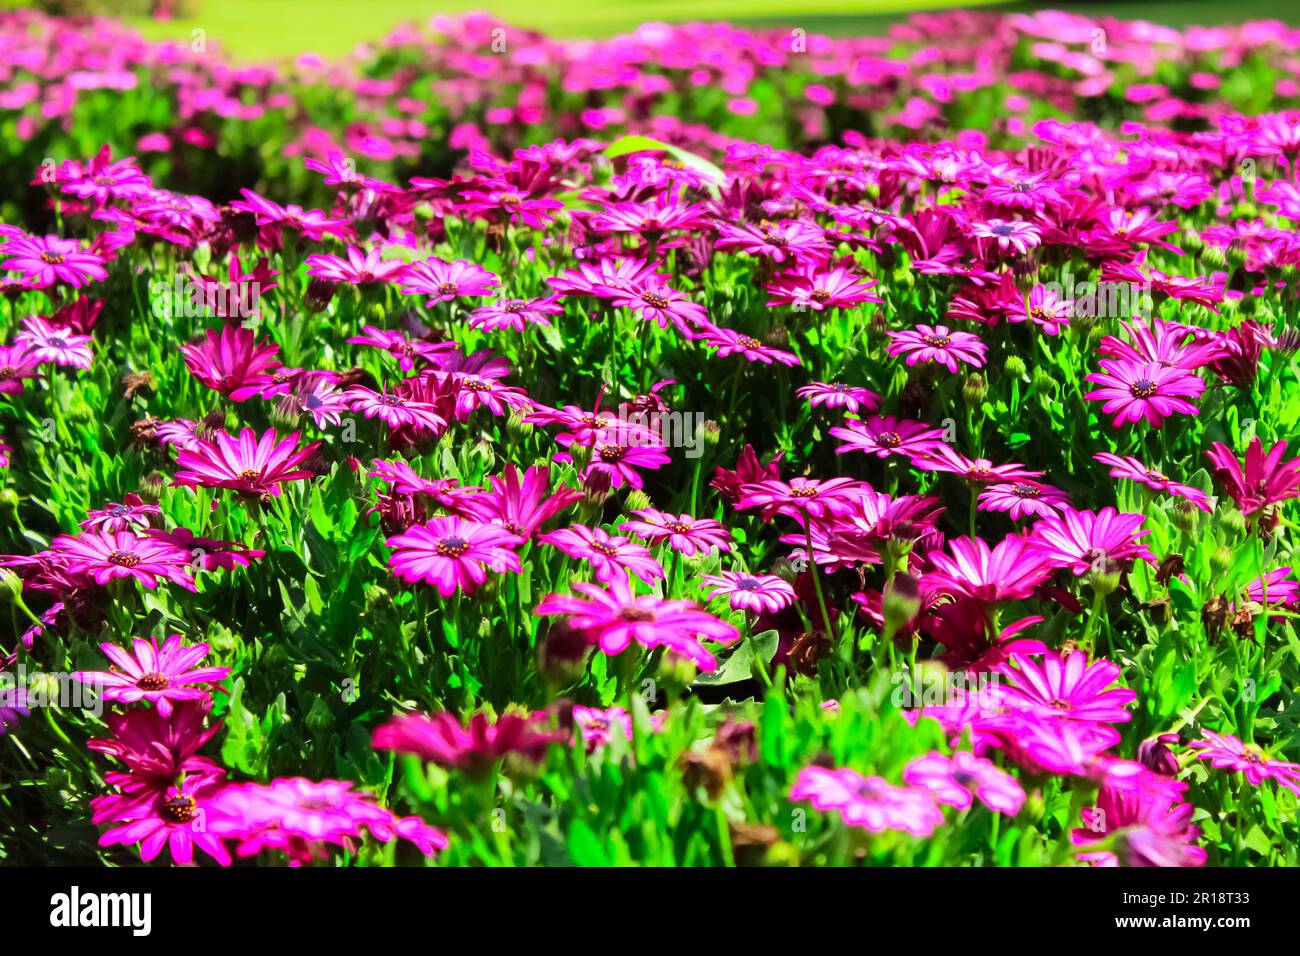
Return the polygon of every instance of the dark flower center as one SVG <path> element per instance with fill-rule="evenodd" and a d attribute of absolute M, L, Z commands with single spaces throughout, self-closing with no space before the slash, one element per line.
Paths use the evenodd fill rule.
<path fill-rule="evenodd" d="M 926 335 L 921 339 L 926 345 L 935 348 L 947 348 L 951 343 L 952 339 L 948 336 Z"/>
<path fill-rule="evenodd" d="M 886 448 L 894 448 L 899 447 L 902 443 L 901 436 L 896 432 L 884 432 L 879 435 L 877 440 L 879 445 Z"/>
<path fill-rule="evenodd" d="M 1014 485 L 1012 491 L 1017 497 L 1024 498 L 1037 498 L 1041 496 L 1041 489 L 1033 485 L 1022 483 Z"/>
<path fill-rule="evenodd" d="M 136 684 L 137 688 L 149 692 L 157 692 L 167 689 L 170 685 L 170 681 L 166 676 L 155 672 L 141 677 Z"/>
<path fill-rule="evenodd" d="M 1131 394 L 1136 398 L 1141 399 L 1146 399 L 1155 395 L 1158 389 L 1157 385 L 1151 381 L 1146 379 L 1139 379 L 1132 383 L 1130 390 Z"/>
<path fill-rule="evenodd" d="M 758 581 L 751 577 L 746 577 L 738 580 L 735 585 L 737 589 L 748 590 L 758 590 L 760 586 Z"/>
<path fill-rule="evenodd" d="M 646 292 L 641 295 L 644 302 L 657 309 L 666 309 L 669 305 L 669 300 L 663 296 L 653 292 Z"/>
<path fill-rule="evenodd" d="M 261 472 L 257 469 L 244 469 L 238 473 L 239 480 L 246 482 L 253 482 L 258 480 L 261 476 Z"/>
<path fill-rule="evenodd" d="M 379 398 L 380 404 L 390 407 L 400 407 L 404 405 L 403 399 L 393 395 L 384 395 Z"/>
<path fill-rule="evenodd" d="M 42 252 L 39 256 L 40 260 L 45 263 L 51 265 L 62 265 L 67 261 L 64 255 L 48 252 Z"/>
<path fill-rule="evenodd" d="M 507 303 L 502 307 L 502 311 L 512 314 L 517 314 L 524 311 L 527 307 L 526 302 L 517 301 Z"/>
<path fill-rule="evenodd" d="M 438 286 L 438 292 L 440 295 L 449 296 L 458 294 L 458 284 L 450 282 L 444 282 Z"/>
<path fill-rule="evenodd" d="M 1015 231 L 1013 226 L 1006 224 L 1000 224 L 991 228 L 991 232 L 995 235 L 1002 237 L 1007 237 L 1013 235 Z"/>
<path fill-rule="evenodd" d="M 1158 471 L 1148 469 L 1145 476 L 1150 480 L 1160 482 L 1165 482 L 1169 480 L 1167 476 Z"/>
<path fill-rule="evenodd" d="M 15 379 L 18 373 L 17 369 L 11 365 L 0 366 L 0 380 L 8 380 Z"/>
<path fill-rule="evenodd" d="M 118 566 L 129 568 L 137 566 L 141 563 L 141 558 L 131 552 L 116 550 L 107 555 L 107 561 L 111 564 Z"/>
<path fill-rule="evenodd" d="M 591 546 L 593 550 L 607 557 L 613 557 L 617 555 L 619 550 L 616 546 L 599 542 L 592 542 Z"/>
<path fill-rule="evenodd" d="M 626 454 L 627 450 L 625 446 L 619 445 L 601 445 L 598 452 L 601 459 L 606 462 L 615 463 L 622 461 Z"/>
<path fill-rule="evenodd" d="M 744 350 L 756 350 L 762 348 L 762 344 L 759 340 L 746 336 L 738 336 L 738 342 Z"/>
<path fill-rule="evenodd" d="M 190 796 L 176 796 L 165 801 L 159 808 L 159 816 L 166 822 L 176 824 L 183 824 L 191 822 L 197 814 L 197 802 Z"/>
<path fill-rule="evenodd" d="M 47 344 L 52 347 L 61 349 L 67 347 L 67 342 L 63 338 L 57 337 L 52 337 L 47 340 Z"/>
<path fill-rule="evenodd" d="M 800 487 L 795 487 L 791 489 L 790 496 L 796 499 L 809 499 L 815 497 L 817 493 L 817 488 L 809 486 L 804 486 Z"/>
<path fill-rule="evenodd" d="M 491 383 L 486 382 L 476 379 L 464 379 L 461 385 L 466 389 L 475 392 L 480 392 L 491 391 L 493 387 Z"/>
<path fill-rule="evenodd" d="M 637 607 L 624 607 L 619 611 L 619 616 L 623 621 L 635 623 L 644 623 L 656 621 L 656 617 L 653 611 Z"/>
<path fill-rule="evenodd" d="M 115 517 L 120 517 L 125 516 L 130 513 L 131 509 L 127 506 L 120 504 L 118 504 L 108 509 L 108 515 Z"/>
<path fill-rule="evenodd" d="M 681 535 L 685 535 L 690 533 L 692 529 L 692 526 L 684 523 L 676 522 L 667 525 L 668 530 L 674 534 Z"/>
<path fill-rule="evenodd" d="M 828 290 L 817 288 L 810 293 L 810 297 L 815 301 L 822 303 L 829 301 L 832 297 L 832 295 Z"/>
<path fill-rule="evenodd" d="M 436 554 L 445 557 L 460 558 L 468 552 L 470 546 L 468 542 L 461 538 L 455 537 L 447 537 L 438 542 L 435 549 Z"/>

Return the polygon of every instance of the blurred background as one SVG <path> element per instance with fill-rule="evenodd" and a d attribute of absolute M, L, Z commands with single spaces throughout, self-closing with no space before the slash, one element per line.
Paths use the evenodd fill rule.
<path fill-rule="evenodd" d="M 424 22 L 434 15 L 486 11 L 510 23 L 561 37 L 601 37 L 632 29 L 640 23 L 725 19 L 747 27 L 799 26 L 811 32 L 871 34 L 880 32 L 913 12 L 962 6 L 1012 12 L 1057 8 L 1089 15 L 1144 19 L 1178 27 L 1270 19 L 1300 25 L 1300 0 L 1111 0 L 1105 3 L 1079 0 L 1045 3 L 933 0 L 621 0 L 347 0 L 37 0 L 0 0 L 0 8 L 31 7 L 66 15 L 109 15 L 122 18 L 151 39 L 190 39 L 192 29 L 199 28 L 237 59 L 258 60 L 312 52 L 335 58 L 351 51 L 359 43 L 379 39 L 400 23 Z"/>

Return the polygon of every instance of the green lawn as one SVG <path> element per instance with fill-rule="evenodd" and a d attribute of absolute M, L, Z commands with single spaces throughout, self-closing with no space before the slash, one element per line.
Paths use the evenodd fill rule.
<path fill-rule="evenodd" d="M 455 14 L 485 9 L 509 22 L 560 36 L 605 36 L 628 30 L 643 22 L 727 19 L 743 25 L 792 25 L 827 33 L 876 33 L 913 11 L 953 6 L 951 0 L 682 0 L 604 0 L 603 4 L 538 2 L 525 0 L 230 0 L 196 0 L 197 16 L 164 24 L 143 18 L 130 21 L 148 37 L 189 39 L 196 26 L 239 59 L 258 60 L 311 51 L 335 58 L 352 50 L 358 42 L 380 38 L 400 22 L 425 22 L 436 13 Z M 1300 23 L 1300 3 L 1295 0 L 1257 0 L 1247 5 L 1219 0 L 1145 0 L 1098 3 L 1067 1 L 1045 5 L 1098 16 L 1109 14 L 1178 26 L 1232 22 L 1244 19 L 1280 19 L 1293 24 Z M 1044 4 L 967 0 L 962 6 L 992 6 L 1006 10 L 1031 10 Z"/>

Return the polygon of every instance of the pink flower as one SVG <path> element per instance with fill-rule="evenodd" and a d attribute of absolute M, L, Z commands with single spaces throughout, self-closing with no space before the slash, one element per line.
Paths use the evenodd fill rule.
<path fill-rule="evenodd" d="M 269 383 L 265 372 L 280 365 L 275 358 L 279 348 L 272 343 L 258 344 L 253 330 L 237 326 L 224 326 L 220 333 L 210 330 L 206 331 L 204 343 L 179 346 L 187 368 L 200 383 L 230 397 L 234 401 L 243 401 L 258 394 Z"/>
<path fill-rule="evenodd" d="M 623 707 L 615 706 L 604 710 L 578 705 L 574 705 L 572 714 L 574 724 L 578 729 L 589 753 L 607 744 L 615 732 L 631 741 L 633 734 L 632 718 Z"/>
<path fill-rule="evenodd" d="M 268 495 L 279 496 L 282 483 L 310 478 L 314 474 L 301 466 L 312 457 L 319 446 L 319 442 L 298 448 L 299 433 L 295 432 L 280 441 L 274 429 L 269 429 L 259 437 L 252 429 L 244 428 L 236 438 L 224 432 L 217 432 L 212 440 L 199 439 L 192 450 L 183 448 L 177 455 L 178 472 L 171 483 L 176 486 L 225 488 L 256 496 Z"/>
<path fill-rule="evenodd" d="M 1191 742 L 1188 746 L 1198 751 L 1197 758 L 1211 762 L 1214 767 L 1242 773 L 1251 785 L 1257 786 L 1267 779 L 1272 779 L 1300 797 L 1300 764 L 1279 760 L 1268 755 L 1260 748 L 1231 735 L 1203 730 L 1204 739 Z"/>
<path fill-rule="evenodd" d="M 89 345 L 92 340 L 92 336 L 75 334 L 68 330 L 55 327 L 39 316 L 30 316 L 23 321 L 22 329 L 14 336 L 16 344 L 27 347 L 27 358 L 34 363 L 51 362 L 58 365 L 84 369 L 90 368 L 94 356 Z"/>
<path fill-rule="evenodd" d="M 1004 251 L 1011 249 L 1020 254 L 1024 254 L 1041 243 L 1041 233 L 1038 227 L 1022 221 L 1010 221 L 993 218 L 983 222 L 972 222 L 970 228 L 973 236 L 994 241 L 999 250 Z"/>
<path fill-rule="evenodd" d="M 928 556 L 935 570 L 934 581 L 941 588 L 987 602 L 1019 600 L 1029 597 L 1035 587 L 1047 576 L 1049 568 L 1039 554 L 1035 552 L 1026 538 L 1011 535 L 991 548 L 981 539 L 959 538 L 948 542 L 949 553 L 933 552 Z"/>
<path fill-rule="evenodd" d="M 388 392 L 379 393 L 359 385 L 350 388 L 342 394 L 352 410 L 360 412 L 367 418 L 377 418 L 391 429 L 408 426 L 437 433 L 443 430 L 448 423 L 434 404 L 405 399 L 396 394 Z"/>
<path fill-rule="evenodd" d="M 879 408 L 880 396 L 865 388 L 848 386 L 840 383 L 826 383 L 816 382 L 799 388 L 796 394 L 808 400 L 810 407 L 824 406 L 829 409 L 844 407 L 848 412 L 856 413 L 862 410 L 873 412 Z"/>
<path fill-rule="evenodd" d="M 800 771 L 790 794 L 790 800 L 811 802 L 818 811 L 839 813 L 846 825 L 861 827 L 874 834 L 896 829 L 920 837 L 930 836 L 943 821 L 943 814 L 926 791 L 892 786 L 880 777 L 865 777 L 850 769 L 829 769 L 817 766 L 810 766 Z"/>
<path fill-rule="evenodd" d="M 1044 517 L 1054 516 L 1069 506 L 1069 498 L 1065 493 L 1051 486 L 1036 481 L 1022 481 L 990 484 L 978 497 L 977 504 L 981 510 L 1007 512 L 1012 520 L 1018 520 L 1029 515 Z"/>
<path fill-rule="evenodd" d="M 776 362 L 792 367 L 801 364 L 800 359 L 795 354 L 768 346 L 759 340 L 726 328 L 708 327 L 702 338 L 708 345 L 718 348 L 718 357 L 725 357 L 735 354 L 741 354 L 747 361 L 770 365 Z"/>
<path fill-rule="evenodd" d="M 849 420 L 845 426 L 828 429 L 830 435 L 843 439 L 846 443 L 837 447 L 837 454 L 856 450 L 882 459 L 896 455 L 908 457 L 931 455 L 943 441 L 943 431 L 919 422 L 905 420 L 886 415 L 874 417 L 863 421 Z"/>
<path fill-rule="evenodd" d="M 570 557 L 587 562 L 592 568 L 597 580 L 606 583 L 624 579 L 630 573 L 647 583 L 664 578 L 664 569 L 651 555 L 648 549 L 623 537 L 612 536 L 603 529 L 576 525 L 539 536 L 538 540 L 552 545 Z"/>
<path fill-rule="evenodd" d="M 1135 457 L 1129 456 L 1120 456 L 1104 452 L 1093 455 L 1094 459 L 1108 465 L 1112 466 L 1109 473 L 1112 477 L 1127 479 L 1144 485 L 1158 491 L 1163 491 L 1186 499 L 1199 509 L 1208 513 L 1212 510 L 1209 495 L 1191 486 L 1178 483 L 1160 471 L 1148 467 Z"/>
<path fill-rule="evenodd" d="M 347 246 L 347 259 L 327 254 L 315 254 L 307 257 L 307 274 L 337 283 L 355 285 L 385 284 L 399 277 L 408 266 L 402 259 L 384 259 L 380 247 L 365 252 L 353 246 Z"/>
<path fill-rule="evenodd" d="M 75 574 L 88 574 L 97 584 L 104 585 L 117 578 L 136 579 L 148 588 L 156 588 L 160 577 L 192 591 L 195 585 L 187 567 L 190 560 L 190 554 L 166 542 L 139 536 L 130 531 L 101 532 L 57 536 L 51 543 L 51 550 L 64 560 L 69 571 Z"/>
<path fill-rule="evenodd" d="M 432 518 L 425 524 L 412 526 L 405 533 L 389 538 L 386 543 L 393 552 L 388 563 L 397 577 L 408 582 L 421 581 L 436 586 L 440 596 L 446 598 L 459 591 L 469 594 L 485 581 L 487 569 L 497 573 L 508 571 L 518 573 L 523 569 L 514 550 L 525 540 L 498 525 L 478 523 L 449 516 Z"/>
<path fill-rule="evenodd" d="M 1022 654 L 1013 654 L 1009 665 L 1001 666 L 997 671 L 1006 681 L 995 688 L 999 701 L 1007 706 L 1039 718 L 1051 720 L 1067 717 L 1076 720 L 1097 723 L 1115 723 L 1129 721 L 1132 717 L 1126 707 L 1136 699 L 1136 692 L 1127 688 L 1110 687 L 1121 675 L 1121 667 L 1109 661 L 1099 660 L 1088 663 L 1086 653 L 1075 651 L 1063 657 L 1055 651 L 1046 653 L 1040 666 Z"/>
<path fill-rule="evenodd" d="M 774 282 L 766 287 L 771 296 L 766 305 L 770 307 L 788 305 L 799 311 L 810 309 L 818 312 L 831 308 L 849 308 L 865 302 L 880 303 L 881 299 L 869 292 L 878 283 L 855 274 L 844 266 L 831 267 L 815 262 L 807 262 L 796 266 L 793 270 L 779 275 Z"/>
<path fill-rule="evenodd" d="M 37 362 L 24 345 L 0 345 L 0 394 L 9 395 L 18 395 L 24 392 L 24 380 L 38 377 Z"/>
<path fill-rule="evenodd" d="M 1071 840 L 1076 846 L 1085 847 L 1113 836 L 1115 852 L 1104 851 L 1080 853 L 1079 858 L 1101 866 L 1115 866 L 1122 862 L 1126 866 L 1167 867 L 1202 866 L 1206 859 L 1206 851 L 1194 843 L 1202 831 L 1190 822 L 1196 809 L 1191 805 L 1165 796 L 1103 787 L 1093 808 L 1084 808 L 1081 814 L 1085 827 L 1071 831 Z"/>
<path fill-rule="evenodd" d="M 441 712 L 430 715 L 414 714 L 397 715 L 374 731 L 371 744 L 374 749 L 413 754 L 440 766 L 461 769 L 472 777 L 481 776 L 490 770 L 498 760 L 510 754 L 518 754 L 532 763 L 540 763 L 551 743 L 565 740 L 565 733 L 540 729 L 533 718 L 506 712 L 494 722 L 484 713 L 475 713 L 465 727 L 454 714 Z"/>
<path fill-rule="evenodd" d="M 1103 386 L 1086 394 L 1084 398 L 1091 401 L 1103 401 L 1103 412 L 1114 413 L 1113 428 L 1128 422 L 1135 423 L 1144 418 L 1155 428 L 1161 427 L 1165 418 L 1176 413 L 1195 415 L 1199 410 L 1186 399 L 1199 397 L 1206 387 L 1204 381 L 1195 374 L 1184 369 L 1151 363 L 1103 359 L 1099 363 L 1103 371 L 1085 376 L 1085 380 Z"/>
<path fill-rule="evenodd" d="M 103 846 L 140 844 L 141 860 L 150 862 L 159 856 L 164 848 L 168 849 L 174 862 L 180 865 L 191 865 L 194 861 L 194 849 L 198 848 L 223 866 L 230 866 L 231 857 L 222 840 L 212 832 L 226 819 L 215 800 L 226 785 L 221 779 L 206 775 L 188 777 L 136 811 L 138 818 L 108 830 L 100 837 L 99 844 Z"/>
<path fill-rule="evenodd" d="M 92 280 L 106 280 L 105 259 L 97 254 L 84 251 L 78 242 L 52 235 L 43 237 L 19 236 L 9 239 L 0 249 L 0 255 L 8 257 L 0 266 L 11 271 L 20 271 L 32 288 L 46 288 L 61 283 L 78 289 Z"/>
<path fill-rule="evenodd" d="M 731 551 L 731 534 L 718 522 L 711 519 L 697 519 L 685 514 L 673 514 L 647 508 L 631 512 L 642 520 L 627 520 L 621 526 L 621 530 L 644 538 L 654 543 L 659 543 L 666 540 L 672 549 L 688 557 L 714 550 L 725 552 Z"/>
<path fill-rule="evenodd" d="M 1035 525 L 1032 532 L 1035 547 L 1054 567 L 1067 567 L 1079 576 L 1091 572 L 1109 573 L 1126 567 L 1138 557 L 1154 563 L 1154 554 L 1138 540 L 1151 532 L 1142 527 L 1146 517 L 1139 514 L 1121 514 L 1110 506 L 1097 511 L 1078 511 L 1067 507 L 1060 516 L 1049 516 Z"/>
<path fill-rule="evenodd" d="M 468 315 L 467 322 L 472 327 L 486 332 L 509 328 L 514 331 L 522 332 L 530 325 L 545 327 L 551 325 L 551 317 L 563 314 L 564 308 L 559 302 L 560 295 L 531 299 L 498 300 L 476 309 Z"/>
<path fill-rule="evenodd" d="M 824 481 L 796 476 L 789 483 L 776 479 L 744 484 L 740 488 L 741 496 L 735 507 L 739 510 L 760 507 L 765 521 L 778 514 L 783 514 L 800 519 L 805 515 L 815 518 L 844 514 L 853 509 L 855 501 L 868 490 L 866 484 L 847 478 L 835 478 Z"/>
<path fill-rule="evenodd" d="M 922 361 L 932 361 L 944 365 L 950 373 L 957 374 L 959 361 L 980 369 L 984 365 L 988 349 L 975 334 L 950 331 L 946 325 L 933 326 L 918 324 L 917 329 L 887 333 L 891 341 L 885 351 L 892 356 L 906 355 L 906 365 L 912 366 Z"/>
<path fill-rule="evenodd" d="M 965 810 L 972 805 L 973 799 L 977 798 L 991 810 L 1011 816 L 1017 815 L 1025 800 L 1025 794 L 1017 780 L 990 761 L 965 751 L 957 751 L 949 757 L 936 751 L 912 761 L 904 770 L 903 779 L 906 784 L 929 791 L 939 803 Z"/>
<path fill-rule="evenodd" d="M 793 604 L 797 596 L 792 585 L 776 575 L 752 574 L 741 572 L 721 572 L 717 574 L 703 574 L 701 588 L 706 590 L 710 599 L 727 597 L 732 610 L 743 610 L 755 613 L 775 613 Z"/>
<path fill-rule="evenodd" d="M 427 295 L 426 305 L 432 306 L 442 302 L 450 302 L 462 297 L 476 297 L 491 296 L 500 284 L 496 275 L 467 260 L 457 260 L 451 263 L 435 258 L 409 265 L 400 277 L 402 294 L 411 295 Z"/>
<path fill-rule="evenodd" d="M 182 635 L 170 636 L 160 648 L 154 636 L 149 641 L 138 639 L 133 640 L 134 655 L 111 643 L 100 644 L 100 648 L 116 667 L 112 672 L 78 672 L 77 679 L 83 683 L 103 687 L 102 699 L 130 704 L 143 700 L 153 703 L 162 717 L 170 716 L 174 701 L 206 699 L 209 695 L 208 689 L 197 685 L 216 683 L 231 675 L 230 667 L 196 667 L 211 651 L 207 642 L 184 647 Z"/>
<path fill-rule="evenodd" d="M 1243 464 L 1238 462 L 1235 454 L 1223 444 L 1216 442 L 1207 456 L 1211 459 L 1215 477 L 1225 488 L 1244 515 L 1249 515 L 1273 505 L 1300 496 L 1300 457 L 1285 461 L 1286 441 L 1279 441 L 1265 454 L 1261 439 L 1257 436 L 1252 439 Z"/>
<path fill-rule="evenodd" d="M 88 512 L 88 518 L 79 525 L 83 530 L 113 532 L 127 530 L 133 526 L 145 528 L 149 527 L 154 516 L 161 516 L 161 510 L 157 505 L 143 502 L 139 495 L 131 494 L 126 496 L 124 503 L 110 504 L 101 509 Z"/>

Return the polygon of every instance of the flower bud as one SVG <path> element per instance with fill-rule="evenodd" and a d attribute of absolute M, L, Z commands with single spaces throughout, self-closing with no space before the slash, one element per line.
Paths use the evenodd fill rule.
<path fill-rule="evenodd" d="M 973 409 L 979 409 L 987 398 L 988 390 L 987 383 L 983 376 L 977 373 L 973 373 L 967 377 L 962 390 L 963 399 L 967 406 Z"/>
<path fill-rule="evenodd" d="M 8 603 L 21 599 L 23 584 L 21 578 L 12 570 L 8 568 L 0 568 L 0 601 Z"/>
<path fill-rule="evenodd" d="M 1189 501 L 1182 498 L 1177 498 L 1171 513 L 1171 520 L 1175 527 L 1187 534 L 1193 534 L 1197 526 L 1199 510 Z"/>
<path fill-rule="evenodd" d="M 721 433 L 721 429 L 719 423 L 713 420 L 705 420 L 701 427 L 701 437 L 706 447 L 715 447 L 719 442 Z"/>
<path fill-rule="evenodd" d="M 1220 268 L 1226 265 L 1226 255 L 1222 247 L 1214 246 L 1207 246 L 1199 253 L 1199 259 L 1205 266 L 1213 268 Z"/>
<path fill-rule="evenodd" d="M 882 597 L 882 611 L 885 622 L 886 634 L 891 635 L 908 624 L 920 609 L 919 589 L 916 579 L 904 572 L 897 572 L 885 588 Z"/>
<path fill-rule="evenodd" d="M 1004 367 L 1007 374 L 1014 377 L 1023 377 L 1026 373 L 1026 366 L 1024 361 L 1017 355 L 1014 354 L 1007 357 Z"/>
<path fill-rule="evenodd" d="M 160 472 L 155 470 L 142 477 L 139 488 L 141 499 L 149 503 L 155 503 L 159 501 L 166 486 L 166 477 Z"/>
<path fill-rule="evenodd" d="M 1180 768 L 1178 760 L 1169 747 L 1181 744 L 1181 739 L 1177 733 L 1165 733 L 1142 742 L 1137 749 L 1137 760 L 1155 773 L 1170 777 L 1177 776 Z"/>
<path fill-rule="evenodd" d="M 637 511 L 651 507 L 651 501 L 648 495 L 642 489 L 635 489 L 628 493 L 626 500 L 626 509 L 630 512 Z"/>

